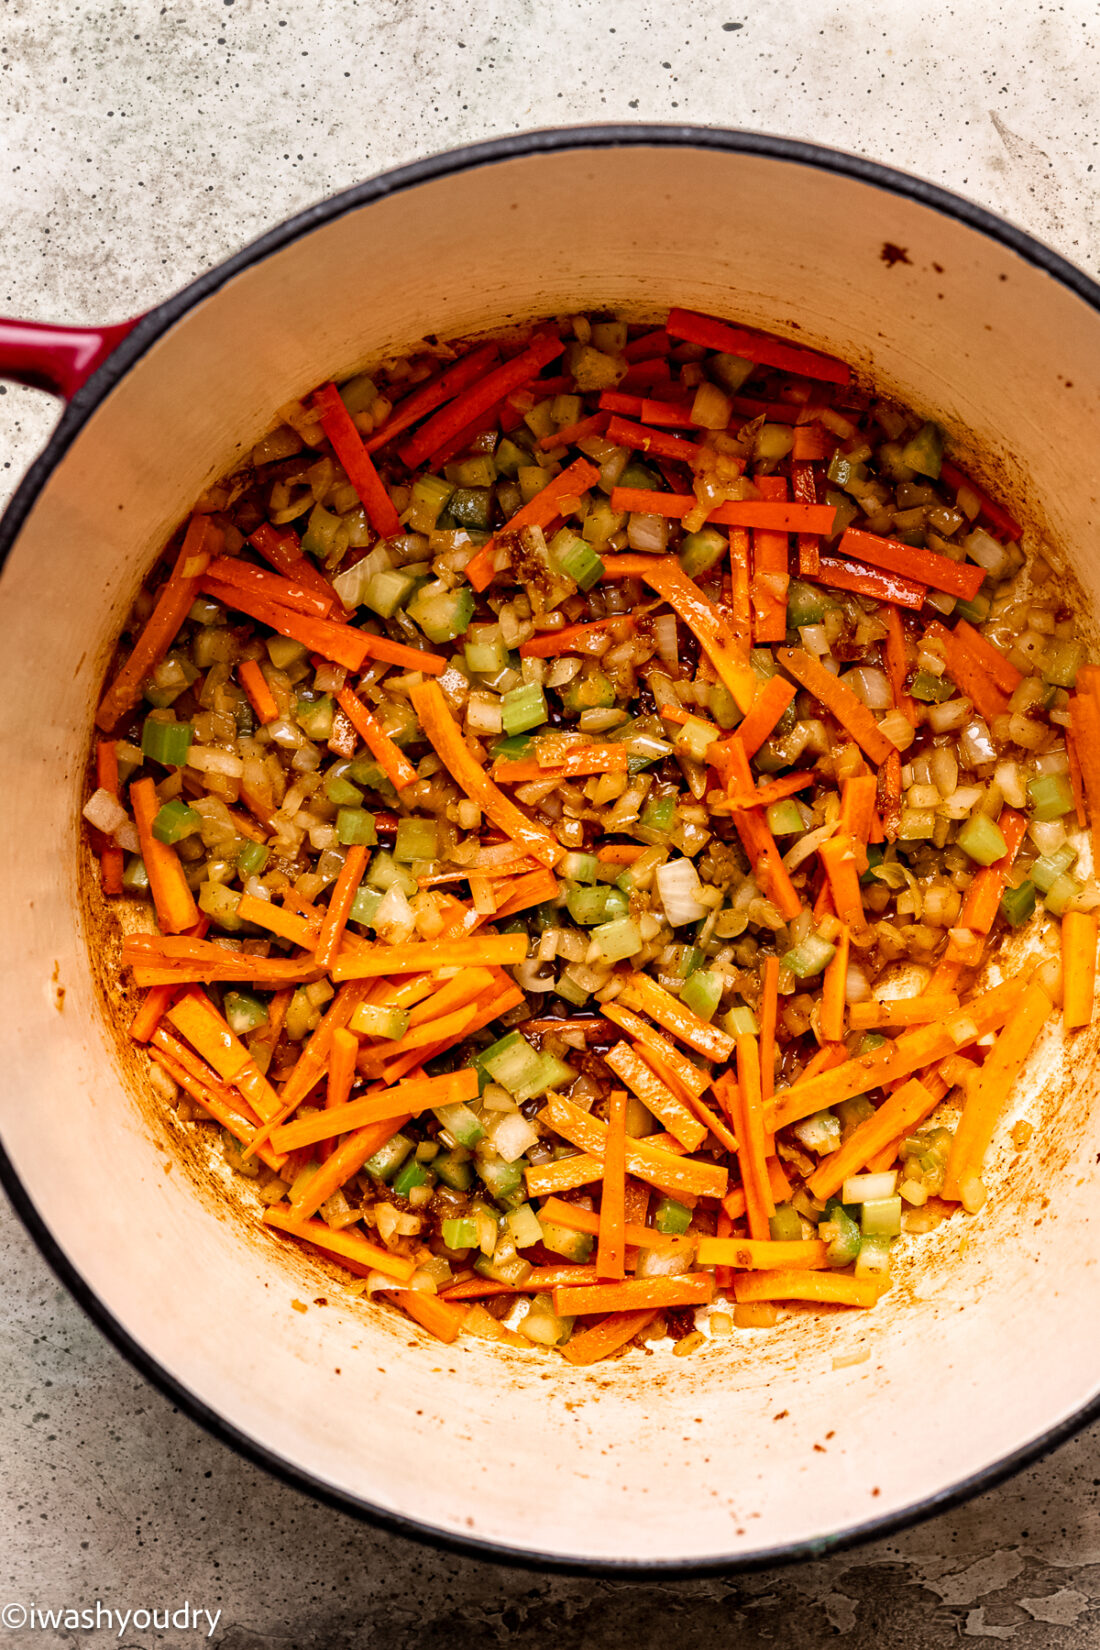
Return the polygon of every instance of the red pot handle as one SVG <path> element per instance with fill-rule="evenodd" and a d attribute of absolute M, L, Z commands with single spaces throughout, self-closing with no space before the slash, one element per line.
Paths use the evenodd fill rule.
<path fill-rule="evenodd" d="M 101 327 L 74 327 L 0 318 L 0 379 L 8 379 L 47 391 L 69 400 L 137 323 L 141 316 L 118 324 Z"/>

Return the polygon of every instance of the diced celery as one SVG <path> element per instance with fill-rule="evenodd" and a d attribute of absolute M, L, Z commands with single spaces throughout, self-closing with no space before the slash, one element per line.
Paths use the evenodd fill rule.
<path fill-rule="evenodd" d="M 394 1005 L 363 1003 L 354 1012 L 351 1022 L 351 1029 L 366 1036 L 394 1041 L 403 1036 L 408 1027 L 409 1011 Z"/>
<path fill-rule="evenodd" d="M 818 587 L 793 578 L 789 584 L 787 596 L 787 625 L 791 630 L 821 623 L 828 608 L 835 605 Z"/>
<path fill-rule="evenodd" d="M 562 691 L 563 706 L 568 714 L 577 715 L 587 709 L 611 709 L 615 704 L 615 689 L 609 678 L 603 672 L 595 671 L 568 684 Z"/>
<path fill-rule="evenodd" d="M 373 926 L 376 914 L 383 897 L 383 893 L 374 887 L 360 886 L 353 900 L 349 915 L 349 920 L 368 926 Z"/>
<path fill-rule="evenodd" d="M 524 1172 L 526 1164 L 523 1158 L 511 1163 L 506 1163 L 499 1159 L 475 1158 L 475 1169 L 495 1202 L 505 1208 L 514 1208 L 524 1201 Z"/>
<path fill-rule="evenodd" d="M 441 1234 L 444 1245 L 449 1249 L 458 1250 L 474 1247 L 478 1241 L 478 1223 L 476 1219 L 468 1217 L 446 1219 L 441 1222 Z"/>
<path fill-rule="evenodd" d="M 442 581 L 433 581 L 418 590 L 406 609 L 408 615 L 430 641 L 439 644 L 455 639 L 467 629 L 473 614 L 475 603 L 474 591 L 466 584 L 454 590 L 448 590 Z"/>
<path fill-rule="evenodd" d="M 418 891 L 418 885 L 415 878 L 404 866 L 397 864 L 392 855 L 384 850 L 380 850 L 374 857 L 364 880 L 368 887 L 377 888 L 384 892 L 396 884 L 409 898 Z"/>
<path fill-rule="evenodd" d="M 473 1148 L 484 1137 L 485 1131 L 477 1116 L 465 1103 L 459 1102 L 433 1108 L 435 1117 L 457 1143 L 465 1148 Z"/>
<path fill-rule="evenodd" d="M 902 1201 L 899 1195 L 885 1198 L 864 1201 L 861 1207 L 861 1228 L 864 1236 L 876 1236 L 891 1237 L 900 1235 L 901 1227 Z"/>
<path fill-rule="evenodd" d="M 594 927 L 591 931 L 591 938 L 599 948 L 604 961 L 613 963 L 634 955 L 642 949 L 644 943 L 634 918 L 625 916 Z"/>
<path fill-rule="evenodd" d="M 430 534 L 435 528 L 440 515 L 447 506 L 455 489 L 451 483 L 435 475 L 423 474 L 415 480 L 411 492 L 408 525 L 413 531 Z"/>
<path fill-rule="evenodd" d="M 596 855 L 574 851 L 566 854 L 558 867 L 558 872 L 565 880 L 576 883 L 594 884 L 598 878 L 600 863 Z"/>
<path fill-rule="evenodd" d="M 989 617 L 992 604 L 991 597 L 980 591 L 972 601 L 960 597 L 957 601 L 955 610 L 956 614 L 972 624 L 977 625 L 985 622 Z"/>
<path fill-rule="evenodd" d="M 721 998 L 725 978 L 725 974 L 700 968 L 687 979 L 680 993 L 680 1000 L 703 1020 L 712 1020 Z"/>
<path fill-rule="evenodd" d="M 330 773 L 326 778 L 324 790 L 327 800 L 339 806 L 359 806 L 362 801 L 362 792 L 341 773 Z"/>
<path fill-rule="evenodd" d="M 416 578 L 402 569 L 382 569 L 370 576 L 363 589 L 363 603 L 380 617 L 389 618 L 404 604 L 416 587 Z"/>
<path fill-rule="evenodd" d="M 937 677 L 928 672 L 919 671 L 914 676 L 909 690 L 913 698 L 925 703 L 941 703 L 950 698 L 954 691 L 954 686 L 947 677 Z"/>
<path fill-rule="evenodd" d="M 496 448 L 494 460 L 499 473 L 509 477 L 515 477 L 520 467 L 528 464 L 529 454 L 508 437 L 504 437 Z"/>
<path fill-rule="evenodd" d="M 149 880 L 147 871 L 141 857 L 137 855 L 129 856 L 124 867 L 122 882 L 124 890 L 129 893 L 144 894 L 149 891 Z"/>
<path fill-rule="evenodd" d="M 773 836 L 783 836 L 801 833 L 806 829 L 797 804 L 790 797 L 769 805 L 766 811 L 766 819 Z"/>
<path fill-rule="evenodd" d="M 540 1091 L 537 1087 L 541 1069 L 541 1056 L 519 1031 L 511 1031 L 475 1057 L 474 1064 L 516 1098 L 528 1098 Z"/>
<path fill-rule="evenodd" d="M 797 945 L 784 954 L 781 963 L 799 978 L 809 978 L 822 972 L 835 955 L 835 946 L 811 932 Z"/>
<path fill-rule="evenodd" d="M 1007 888 L 1001 898 L 1000 907 L 1002 913 L 1011 926 L 1020 927 L 1029 920 L 1036 908 L 1036 887 L 1032 881 L 1026 880 L 1014 888 Z"/>
<path fill-rule="evenodd" d="M 705 959 L 705 955 L 701 949 L 694 945 L 684 944 L 676 948 L 679 952 L 679 959 L 671 965 L 672 971 L 685 981 L 701 968 Z"/>
<path fill-rule="evenodd" d="M 514 761 L 526 759 L 532 752 L 533 741 L 530 735 L 517 735 L 496 740 L 490 749 L 490 754 L 494 761 L 499 760 Z"/>
<path fill-rule="evenodd" d="M 864 1033 L 860 1040 L 858 1048 L 859 1053 L 867 1053 L 883 1046 L 887 1040 L 884 1034 L 876 1031 Z"/>
<path fill-rule="evenodd" d="M 838 1149 L 841 1143 L 841 1127 L 839 1119 L 834 1112 L 827 1108 L 811 1114 L 794 1125 L 792 1130 L 800 1144 L 808 1150 L 821 1155 Z"/>
<path fill-rule="evenodd" d="M 242 896 L 222 883 L 206 880 L 199 887 L 197 900 L 198 908 L 222 928 L 230 932 L 240 930 L 242 923 L 236 911 Z"/>
<path fill-rule="evenodd" d="M 199 830 L 202 824 L 202 816 L 180 798 L 174 798 L 160 807 L 152 825 L 152 835 L 161 842 L 172 845 Z"/>
<path fill-rule="evenodd" d="M 461 1148 L 437 1154 L 432 1161 L 432 1169 L 442 1183 L 454 1190 L 466 1193 L 472 1187 L 474 1175 L 472 1164 Z"/>
<path fill-rule="evenodd" d="M 800 1218 L 797 1212 L 790 1204 L 777 1204 L 774 1213 L 769 1219 L 770 1238 L 777 1242 L 800 1241 L 802 1237 L 802 1227 Z"/>
<path fill-rule="evenodd" d="M 265 845 L 247 839 L 237 853 L 237 867 L 242 879 L 257 875 L 265 868 L 271 850 Z"/>
<path fill-rule="evenodd" d="M 1077 850 L 1067 841 L 1047 855 L 1041 857 L 1031 866 L 1030 879 L 1039 891 L 1045 895 L 1059 877 L 1069 870 L 1078 857 Z"/>
<path fill-rule="evenodd" d="M 1040 665 L 1042 679 L 1045 683 L 1071 690 L 1076 683 L 1078 669 L 1087 657 L 1087 648 L 1079 641 L 1050 638 L 1045 646 Z"/>
<path fill-rule="evenodd" d="M 666 1235 L 682 1235 L 687 1231 L 692 1219 L 692 1210 L 669 1196 L 665 1196 L 658 1204 L 654 1216 L 654 1224 L 657 1231 Z"/>
<path fill-rule="evenodd" d="M 679 553 L 680 565 L 689 577 L 696 578 L 716 565 L 721 559 L 727 548 L 728 538 L 714 527 L 704 527 L 701 531 L 685 534 Z"/>
<path fill-rule="evenodd" d="M 304 644 L 291 638 L 275 635 L 265 638 L 265 644 L 270 660 L 276 668 L 284 671 L 299 661 L 305 658 L 309 650 Z"/>
<path fill-rule="evenodd" d="M 689 715 L 688 720 L 677 729 L 673 739 L 674 747 L 699 763 L 704 761 L 709 747 L 718 737 L 716 731 L 697 718 Z"/>
<path fill-rule="evenodd" d="M 1027 786 L 1033 820 L 1048 821 L 1060 818 L 1073 810 L 1074 806 L 1073 792 L 1068 776 L 1062 773 L 1042 774 L 1028 781 Z"/>
<path fill-rule="evenodd" d="M 712 719 L 724 730 L 729 730 L 737 726 L 743 718 L 740 710 L 730 691 L 724 684 L 719 682 L 711 685 L 708 691 L 708 706 Z"/>
<path fill-rule="evenodd" d="M 433 818 L 406 817 L 398 820 L 393 851 L 394 860 L 399 863 L 433 860 L 438 856 L 438 821 Z"/>
<path fill-rule="evenodd" d="M 464 650 L 466 666 L 472 672 L 490 676 L 495 675 L 505 668 L 508 662 L 508 650 L 503 640 L 499 624 L 471 624 L 466 630 L 464 638 Z"/>
<path fill-rule="evenodd" d="M 758 1023 L 752 1009 L 743 1002 L 729 1009 L 722 1019 L 722 1027 L 730 1036 L 758 1035 Z"/>
<path fill-rule="evenodd" d="M 1047 911 L 1054 915 L 1061 917 L 1070 901 L 1076 899 L 1083 891 L 1081 883 L 1074 877 L 1064 873 L 1056 878 L 1045 893 L 1044 904 Z"/>
<path fill-rule="evenodd" d="M 505 733 L 509 735 L 524 733 L 546 722 L 549 712 L 542 686 L 537 682 L 530 682 L 504 693 L 501 699 L 502 720 Z"/>
<path fill-rule="evenodd" d="M 426 1183 L 429 1173 L 415 1157 L 410 1157 L 399 1169 L 392 1182 L 394 1192 L 403 1197 L 407 1197 L 410 1191 Z"/>
<path fill-rule="evenodd" d="M 336 823 L 337 840 L 343 845 L 374 845 L 377 841 L 374 814 L 364 809 L 351 807 L 342 807 L 337 810 Z"/>
<path fill-rule="evenodd" d="M 640 817 L 640 824 L 647 829 L 663 833 L 671 831 L 676 819 L 677 797 L 674 792 L 647 802 Z"/>
<path fill-rule="evenodd" d="M 604 562 L 588 542 L 568 530 L 564 530 L 553 538 L 550 548 L 551 561 L 565 577 L 570 579 L 583 591 L 588 591 L 604 574 Z"/>
<path fill-rule="evenodd" d="M 900 463 L 918 473 L 936 480 L 940 475 L 943 453 L 943 433 L 934 422 L 926 422 L 904 446 L 900 454 Z"/>
<path fill-rule="evenodd" d="M 523 1203 L 509 1213 L 505 1222 L 517 1249 L 527 1248 L 542 1241 L 542 1230 L 534 1207 L 529 1203 Z"/>
<path fill-rule="evenodd" d="M 625 467 L 619 479 L 618 486 L 638 490 L 656 490 L 660 485 L 658 476 L 650 469 L 635 459 Z"/>
<path fill-rule="evenodd" d="M 578 1264 L 585 1264 L 591 1256 L 594 1240 L 592 1236 L 545 1220 L 540 1220 L 543 1246 L 551 1252 L 561 1256 L 566 1260 Z"/>
<path fill-rule="evenodd" d="M 1004 836 L 996 822 L 985 814 L 973 814 L 965 821 L 957 836 L 957 846 L 973 860 L 983 866 L 987 866 L 1004 857 L 1007 852 L 1007 846 Z"/>
<path fill-rule="evenodd" d="M 459 488 L 478 488 L 491 487 L 497 479 L 497 469 L 492 457 L 484 453 L 478 453 L 446 466 L 447 480 L 453 480 Z"/>
<path fill-rule="evenodd" d="M 193 728 L 191 723 L 164 720 L 150 716 L 143 722 L 141 746 L 144 756 L 165 766 L 183 766 L 186 762 L 193 736 Z"/>
<path fill-rule="evenodd" d="M 327 741 L 331 736 L 335 706 L 332 698 L 329 694 L 316 695 L 311 692 L 304 692 L 297 695 L 295 705 L 295 717 L 299 724 L 310 738 L 319 741 Z"/>
<path fill-rule="evenodd" d="M 855 1276 L 861 1278 L 886 1276 L 890 1269 L 890 1259 L 891 1241 L 888 1236 L 876 1233 L 864 1235 L 861 1240 L 855 1267 Z"/>
<path fill-rule="evenodd" d="M 382 1145 L 364 1165 L 365 1171 L 374 1178 L 389 1182 L 414 1149 L 414 1140 L 399 1132 Z"/>
<path fill-rule="evenodd" d="M 266 1023 L 269 1017 L 266 1003 L 256 995 L 242 991 L 232 990 L 225 993 L 222 1006 L 225 1017 L 232 1031 L 240 1037 Z"/>
<path fill-rule="evenodd" d="M 492 509 L 492 489 L 485 487 L 456 488 L 449 501 L 448 513 L 459 526 L 476 529 L 488 529 L 491 523 Z"/>
<path fill-rule="evenodd" d="M 859 1225 L 848 1213 L 840 1202 L 834 1199 L 827 1202 L 824 1221 L 836 1227 L 836 1234 L 829 1239 L 826 1254 L 826 1260 L 829 1267 L 843 1267 L 852 1263 L 860 1252 L 861 1236 Z"/>
<path fill-rule="evenodd" d="M 628 914 L 628 901 L 620 891 L 612 886 L 598 885 L 594 887 L 577 886 L 569 888 L 566 897 L 566 906 L 574 921 L 583 926 L 590 927 L 611 922 Z"/>

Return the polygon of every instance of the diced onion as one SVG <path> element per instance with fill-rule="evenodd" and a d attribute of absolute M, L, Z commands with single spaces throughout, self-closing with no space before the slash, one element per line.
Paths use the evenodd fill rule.
<path fill-rule="evenodd" d="M 519 1111 L 499 1115 L 488 1125 L 487 1132 L 497 1153 L 507 1163 L 516 1162 L 539 1139 L 538 1132 Z"/>
<path fill-rule="evenodd" d="M 964 727 L 959 739 L 959 755 L 962 762 L 967 768 L 974 769 L 995 761 L 997 754 L 988 726 L 981 717 L 974 717 Z"/>
<path fill-rule="evenodd" d="M 667 921 L 673 927 L 700 920 L 709 914 L 710 906 L 701 902 L 702 884 L 695 866 L 690 859 L 681 858 L 657 867 L 654 876 Z"/>
<path fill-rule="evenodd" d="M 870 666 L 859 666 L 845 673 L 841 680 L 871 710 L 890 710 L 893 705 L 893 695 L 889 680 L 883 671 Z M 903 744 L 897 748 L 906 748 Z M 906 743 L 911 742 L 911 729 L 910 738 Z"/>
<path fill-rule="evenodd" d="M 95 828 L 110 836 L 128 821 L 128 816 L 116 797 L 110 792 L 101 788 L 95 791 L 82 810 L 84 818 Z"/>
<path fill-rule="evenodd" d="M 669 533 L 669 518 L 652 514 L 634 513 L 629 516 L 627 527 L 627 538 L 629 547 L 635 551 L 662 552 L 667 548 Z"/>
<path fill-rule="evenodd" d="M 879 723 L 879 731 L 900 751 L 907 749 L 912 743 L 915 737 L 915 727 L 902 712 L 893 709 Z"/>
<path fill-rule="evenodd" d="M 678 632 L 676 615 L 672 613 L 664 613 L 655 617 L 652 622 L 653 637 L 657 645 L 658 653 L 664 663 L 674 667 L 678 665 Z"/>
<path fill-rule="evenodd" d="M 1003 545 L 982 528 L 976 528 L 962 541 L 970 559 L 982 567 L 994 579 L 1001 579 L 1010 568 L 1010 558 Z"/>

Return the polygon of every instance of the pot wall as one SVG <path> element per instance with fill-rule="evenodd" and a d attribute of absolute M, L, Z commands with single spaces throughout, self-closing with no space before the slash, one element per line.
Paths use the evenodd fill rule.
<path fill-rule="evenodd" d="M 918 1257 L 874 1314 L 791 1314 L 777 1333 L 747 1332 L 681 1361 L 662 1348 L 588 1371 L 465 1338 L 449 1348 L 351 1298 L 328 1269 L 287 1252 L 221 1197 L 184 1130 L 179 1139 L 124 1064 L 88 958 L 96 920 L 76 892 L 81 786 L 96 691 L 114 635 L 150 563 L 195 496 L 271 426 L 274 407 L 318 382 L 434 335 L 456 336 L 531 317 L 608 306 L 655 318 L 673 302 L 769 328 L 844 356 L 883 388 L 947 424 L 961 457 L 984 453 L 1055 556 L 1067 558 L 1093 610 L 1100 582 L 1095 485 L 1075 456 L 1100 437 L 1100 320 L 1082 299 L 1021 256 L 929 206 L 814 165 L 692 146 L 565 149 L 480 164 L 348 210 L 245 269 L 169 328 L 94 412 L 39 495 L 3 571 L 0 727 L 10 766 L 0 864 L 13 1028 L 0 1128 L 14 1168 L 57 1243 L 123 1329 L 197 1399 L 271 1455 L 340 1494 L 447 1534 L 557 1558 L 654 1564 L 743 1557 L 893 1516 L 1023 1448 L 1095 1397 L 1100 1354 L 1092 1285 L 1099 1247 L 1091 1181 L 1100 1119 L 1090 1115 L 1097 1033 L 1080 1033 L 1068 1066 L 1055 1025 L 1038 1050 L 1017 1112 L 1044 1126 L 1029 1154 L 1001 1159 L 982 1220 L 957 1219 L 912 1247 Z"/>

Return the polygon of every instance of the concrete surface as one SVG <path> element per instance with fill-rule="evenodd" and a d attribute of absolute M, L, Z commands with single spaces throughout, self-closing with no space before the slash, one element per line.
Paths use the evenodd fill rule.
<path fill-rule="evenodd" d="M 440 0 L 2 0 L 0 17 L 0 312 L 47 319 L 114 320 L 143 309 L 294 210 L 365 175 L 440 148 L 524 127 L 594 120 L 668 120 L 755 127 L 854 150 L 932 177 L 1008 215 L 1092 271 L 1100 265 L 1100 215 L 1095 163 L 1096 10 L 1090 0 L 923 0 L 507 0 L 469 0 L 453 10 Z M 749 1578 L 659 1585 L 552 1578 L 436 1554 L 315 1507 L 218 1447 L 131 1372 L 60 1290 L 10 1213 L 0 1225 L 7 1305 L 0 1321 L 0 1459 L 3 1463 L 0 1646 L 198 1643 L 206 1632 L 106 1627 L 100 1632 L 5 1627 L 4 1603 L 69 1608 L 221 1610 L 209 1641 L 226 1650 L 338 1650 L 553 1642 L 560 1647 L 743 1644 L 939 1647 L 963 1636 L 1069 1650 L 1100 1644 L 1100 1430 L 1089 1431 L 1010 1483 L 915 1530 L 851 1554 Z M 0 488 L 6 495 L 45 438 L 56 411 L 44 396 L 10 388 L 0 399 Z"/>

